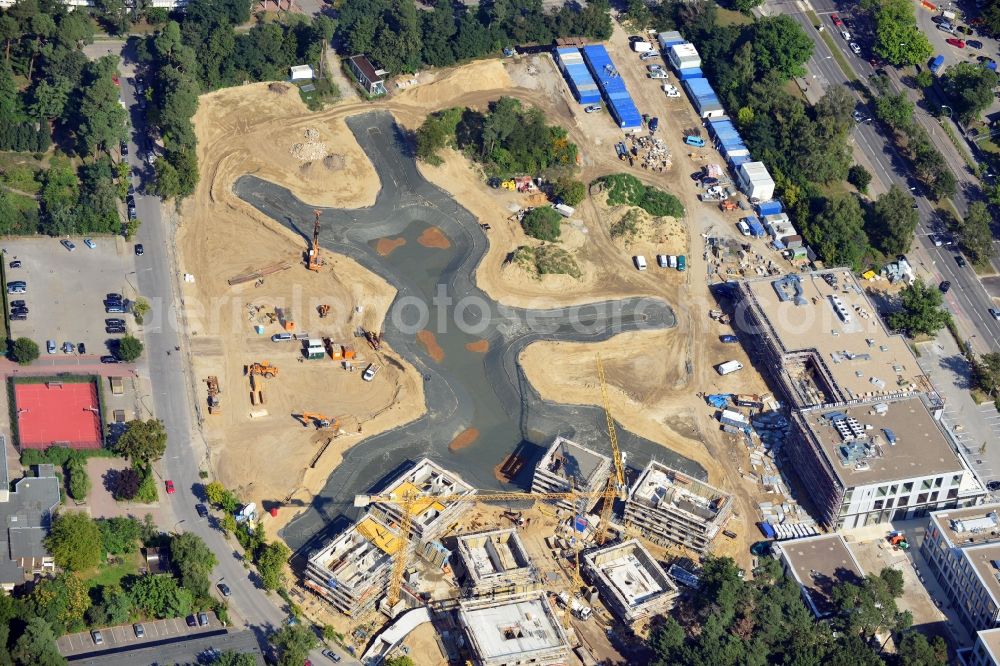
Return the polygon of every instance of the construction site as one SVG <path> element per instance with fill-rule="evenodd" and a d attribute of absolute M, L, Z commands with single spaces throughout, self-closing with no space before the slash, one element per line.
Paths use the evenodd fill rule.
<path fill-rule="evenodd" d="M 787 500 L 753 474 L 754 456 L 738 436 L 722 430 L 703 394 L 765 393 L 764 381 L 752 371 L 721 377 L 712 366 L 733 357 L 750 366 L 742 350 L 719 339 L 733 332 L 727 321 L 705 316 L 716 304 L 705 283 L 710 258 L 690 246 L 704 232 L 732 227 L 740 213 L 701 204 L 686 175 L 707 159 L 684 148 L 680 132 L 664 131 L 638 148 L 671 164 L 629 171 L 645 182 L 674 193 L 691 213 L 685 220 L 638 218 L 638 233 L 627 242 L 610 237 L 609 227 L 631 211 L 607 206 L 603 193 L 588 197 L 563 224 L 562 244 L 580 267 L 580 276 L 531 274 L 506 259 L 516 248 L 533 244 L 510 214 L 538 204 L 529 188 L 491 188 L 463 154 L 444 149 L 442 165 L 390 163 L 392 123 L 411 131 L 432 111 L 457 105 L 480 108 L 504 94 L 541 109 L 581 148 L 581 181 L 629 169 L 612 148 L 622 134 L 600 114 L 585 114 L 574 104 L 549 56 L 540 54 L 420 74 L 419 83 L 372 106 L 353 102 L 310 114 L 296 96 L 262 83 L 203 95 L 195 120 L 202 180 L 180 211 L 177 253 L 201 426 L 213 475 L 246 500 L 278 508 L 262 520 L 269 535 L 284 538 L 296 551 L 309 544 L 305 580 L 307 611 L 346 631 L 357 650 L 411 647 L 425 664 L 467 658 L 476 663 L 503 663 L 520 630 L 547 633 L 534 647 L 542 664 L 578 648 L 611 658 L 622 646 L 610 642 L 604 629 L 625 621 L 641 636 L 648 612 L 671 600 L 678 586 L 661 572 L 677 565 L 689 573 L 703 552 L 731 555 L 747 569 L 761 506 L 787 506 Z M 483 294 L 492 305 L 515 310 L 478 336 L 428 328 L 404 334 L 392 322 L 399 293 L 429 295 L 443 282 L 455 297 Z M 627 305 L 641 296 L 656 304 L 644 325 L 596 326 L 599 333 L 569 337 L 526 335 L 532 313 L 618 299 Z M 438 210 L 386 209 L 391 223 L 367 223 L 390 202 L 396 177 L 399 183 L 425 182 L 415 194 Z M 688 253 L 688 272 L 633 271 L 630 254 Z M 378 637 L 383 626 L 429 606 L 447 610 L 387 643 Z M 311 538 L 344 514 L 344 500 L 371 492 L 349 528 L 318 544 Z M 468 633 L 470 627 L 505 622 L 522 627 L 498 644 Z M 642 85 L 641 71 L 621 70 L 640 102 L 661 104 L 662 91 Z M 427 474 L 372 488 L 372 483 L 408 459 Z M 626 460 L 612 452 L 601 403 L 602 385 Z M 638 545 L 595 563 L 588 574 L 587 553 L 609 547 L 617 539 Z M 618 28 L 607 48 L 616 59 L 628 57 L 627 36 Z M 523 457 L 517 448 L 527 424 L 538 455 Z M 637 489 L 637 478 L 651 479 L 651 469 L 664 476 L 658 490 Z M 688 108 L 677 106 L 683 127 L 697 123 Z M 530 483 L 516 482 L 511 469 L 532 471 Z M 598 352 L 603 360 L 603 383 L 594 368 Z M 647 524 L 629 517 L 628 506 L 643 514 Z M 492 603 L 478 597 L 505 589 Z M 530 408 L 545 418 L 519 416 Z"/>

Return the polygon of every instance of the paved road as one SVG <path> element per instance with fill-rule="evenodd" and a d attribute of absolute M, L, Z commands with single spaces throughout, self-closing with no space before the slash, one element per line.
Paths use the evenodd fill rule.
<path fill-rule="evenodd" d="M 121 76 L 121 97 L 129 108 L 134 132 L 129 142 L 129 158 L 139 190 L 136 199 L 138 217 L 142 222 L 136 241 L 143 243 L 146 252 L 138 260 L 136 279 L 138 290 L 151 303 L 151 314 L 143 328 L 146 351 L 138 371 L 145 372 L 152 382 L 155 414 L 164 421 L 168 436 L 168 447 L 160 472 L 175 483 L 176 493 L 165 498 L 164 509 L 172 513 L 174 521 L 171 530 L 192 532 L 202 537 L 220 561 L 214 572 L 217 581 L 225 580 L 233 592 L 228 601 L 236 624 L 245 623 L 264 648 L 267 635 L 287 617 L 287 609 L 279 597 L 266 595 L 242 563 L 241 553 L 205 520 L 198 517 L 194 507 L 201 499 L 199 470 L 205 467 L 206 450 L 193 421 L 194 395 L 184 356 L 184 340 L 177 320 L 178 280 L 173 251 L 173 230 L 163 216 L 160 200 L 141 193 L 151 184 L 152 173 L 139 158 L 139 141 L 146 144 L 144 116 L 136 104 L 135 90 L 132 81 L 135 74 L 134 58 L 126 57 Z M 324 663 L 317 650 L 313 656 L 317 663 Z"/>
<path fill-rule="evenodd" d="M 186 664 L 201 663 L 198 658 L 209 650 L 228 651 L 253 654 L 257 664 L 264 664 L 263 654 L 255 636 L 250 630 L 230 633 L 213 633 L 212 637 L 203 638 L 195 637 L 179 639 L 159 643 L 152 647 L 144 647 L 117 653 L 103 653 L 99 656 L 86 656 L 72 657 L 68 660 L 75 666 L 140 666 L 160 664 Z"/>
<path fill-rule="evenodd" d="M 928 236 L 938 227 L 933 206 L 925 197 L 917 195 L 917 199 L 921 220 L 917 236 L 918 254 L 925 257 L 924 266 L 938 281 L 948 280 L 953 286 L 945 300 L 955 315 L 961 332 L 980 353 L 1000 350 L 1000 324 L 989 315 L 988 310 L 994 303 L 971 267 L 962 268 L 957 265 L 954 252 L 945 247 L 935 247 Z M 876 167 L 874 176 L 886 185 L 895 184 L 905 189 L 917 186 L 905 161 L 878 131 L 875 124 L 859 124 L 853 134 L 856 143 Z M 798 3 L 778 2 L 769 5 L 772 14 L 776 10 L 793 17 L 814 42 L 814 54 L 807 67 L 811 73 L 825 80 L 828 85 L 846 85 L 860 105 L 863 100 L 842 71 L 826 44 Z M 821 21 L 833 38 L 834 43 L 862 79 L 875 72 L 869 64 L 851 52 L 846 41 L 839 34 L 828 14 L 837 10 L 832 0 L 816 0 L 813 4 L 821 15 Z M 929 132 L 941 135 L 942 131 L 928 127 Z"/>
<path fill-rule="evenodd" d="M 560 433 L 581 442 L 607 447 L 602 410 L 543 402 L 527 383 L 516 359 L 524 346 L 541 339 L 601 341 L 620 331 L 674 326 L 673 310 L 661 299 L 628 299 L 563 309 L 529 310 L 499 306 L 472 282 L 475 269 L 489 245 L 475 217 L 458 205 L 450 195 L 422 178 L 390 113 L 374 112 L 348 118 L 347 122 L 378 173 L 383 186 L 372 208 L 322 211 L 320 244 L 352 257 L 390 283 L 399 291 L 386 319 L 385 340 L 425 376 L 427 416 L 354 446 L 303 514 L 281 533 L 296 551 L 316 548 L 341 529 L 353 494 L 364 491 L 405 462 L 423 456 L 433 456 L 478 488 L 505 488 L 495 476 L 494 468 L 516 449 L 529 466 L 552 436 Z M 235 193 L 259 210 L 304 236 L 311 235 L 296 225 L 311 221 L 313 207 L 299 201 L 285 189 L 248 175 L 236 182 Z M 695 475 L 705 475 L 698 466 L 663 447 L 622 431 L 622 446 L 634 464 L 654 455 Z M 452 243 L 449 249 L 423 248 L 415 237 L 432 221 Z M 423 328 L 432 329 L 446 356 L 436 363 L 414 336 Z M 377 255 L 373 242 L 385 236 L 403 236 L 408 241 L 388 258 Z M 470 447 L 452 452 L 447 445 L 466 428 L 475 428 L 480 434 Z M 463 349 L 465 343 L 481 339 L 489 340 L 489 351 L 482 358 Z M 424 309 L 430 320 L 418 323 L 414 316 Z"/>

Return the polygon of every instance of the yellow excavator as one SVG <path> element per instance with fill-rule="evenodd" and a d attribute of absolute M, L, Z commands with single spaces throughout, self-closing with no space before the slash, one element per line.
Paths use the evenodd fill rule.
<path fill-rule="evenodd" d="M 338 419 L 329 417 L 319 413 L 305 412 L 291 415 L 300 421 L 304 427 L 308 427 L 310 423 L 314 424 L 317 429 L 334 428 L 339 428 L 340 423 Z"/>

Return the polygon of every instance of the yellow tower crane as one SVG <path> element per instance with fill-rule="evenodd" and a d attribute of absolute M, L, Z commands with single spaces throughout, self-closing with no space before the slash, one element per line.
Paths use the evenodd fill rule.
<path fill-rule="evenodd" d="M 602 360 L 599 354 L 597 360 L 598 375 L 612 453 L 614 465 L 613 473 L 609 477 L 603 496 L 602 507 L 599 524 L 595 533 L 595 541 L 602 546 L 607 537 L 607 532 L 615 497 L 625 500 L 626 484 L 624 466 L 619 446 L 605 381 L 605 374 Z"/>
<path fill-rule="evenodd" d="M 393 564 L 386 596 L 390 608 L 396 605 L 400 599 L 403 578 L 409 559 L 409 549 L 412 532 L 412 522 L 414 514 L 434 503 L 447 504 L 458 502 L 493 502 L 535 500 L 562 500 L 567 499 L 572 502 L 580 498 L 604 497 L 605 491 L 597 492 L 586 493 L 576 492 L 550 492 L 544 493 L 522 492 L 440 495 L 420 493 L 372 494 L 356 495 L 354 502 L 355 507 L 363 508 L 375 504 L 390 504 L 399 506 L 402 515 L 400 520 L 398 546 L 393 555 Z"/>

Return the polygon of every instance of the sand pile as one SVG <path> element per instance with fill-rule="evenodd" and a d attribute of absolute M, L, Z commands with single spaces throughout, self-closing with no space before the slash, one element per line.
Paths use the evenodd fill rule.
<path fill-rule="evenodd" d="M 293 157 L 304 162 L 310 162 L 326 158 L 328 154 L 328 148 L 324 142 L 319 141 L 319 132 L 311 128 L 307 128 L 304 133 L 306 140 L 305 142 L 293 144 L 290 151 Z"/>

